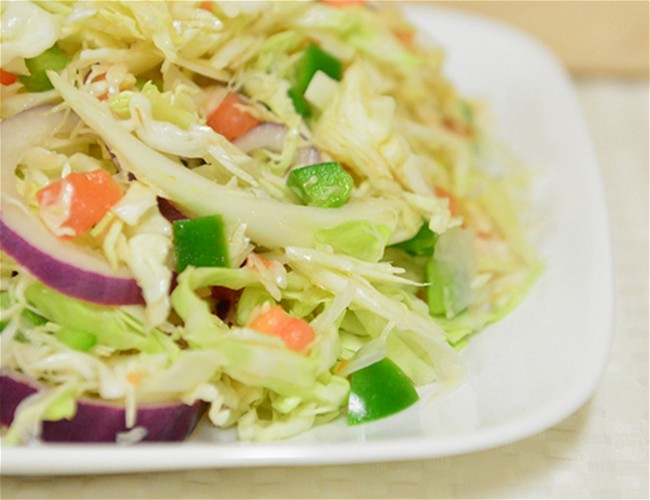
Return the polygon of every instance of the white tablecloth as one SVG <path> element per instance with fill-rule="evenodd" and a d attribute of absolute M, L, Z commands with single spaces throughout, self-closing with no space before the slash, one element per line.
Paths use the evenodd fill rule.
<path fill-rule="evenodd" d="M 649 82 L 577 81 L 578 93 L 592 131 L 602 167 L 610 215 L 615 273 L 616 323 L 611 357 L 604 379 L 591 400 L 578 412 L 553 428 L 525 440 L 492 450 L 456 457 L 406 462 L 319 467 L 292 467 L 209 470 L 123 475 L 77 477 L 3 477 L 0 484 L 1 498 L 400 498 L 649 498 L 648 465 L 648 341 L 648 284 Z"/>

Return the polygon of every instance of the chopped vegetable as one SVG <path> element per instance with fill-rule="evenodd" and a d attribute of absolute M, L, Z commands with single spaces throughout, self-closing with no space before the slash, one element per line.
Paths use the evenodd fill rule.
<path fill-rule="evenodd" d="M 45 324 L 48 320 L 28 309 L 23 309 L 20 313 L 20 319 L 22 327 L 33 327 Z M 0 295 L 0 333 L 9 323 L 9 319 L 5 319 L 5 310 L 11 306 L 11 300 L 8 292 L 2 292 Z"/>
<path fill-rule="evenodd" d="M 228 244 L 223 219 L 220 215 L 214 215 L 191 219 L 178 220 L 173 222 L 174 240 L 176 260 L 176 270 L 180 273 L 189 265 L 196 267 L 228 267 L 229 263 L 228 250 Z"/>
<path fill-rule="evenodd" d="M 44 390 L 44 386 L 16 373 L 3 374 L 0 377 L 0 392 L 3 396 L 0 403 L 0 425 L 5 426 L 12 425 L 11 430 L 3 439 L 7 445 L 23 437 L 19 435 L 22 431 L 29 435 L 30 427 L 29 415 L 40 412 L 51 413 L 55 404 L 72 403 L 74 415 L 69 418 L 59 417 L 42 423 L 41 440 L 48 442 L 116 443 L 129 431 L 133 431 L 132 439 L 126 442 L 151 441 L 182 441 L 190 434 L 197 424 L 205 408 L 205 404 L 201 402 L 189 406 L 179 401 L 174 401 L 139 405 L 132 426 L 126 427 L 126 408 L 122 405 L 88 398 L 75 401 L 72 394 L 61 394 L 59 398 L 47 398 L 33 399 L 39 392 Z M 31 411 L 19 412 L 19 404 L 24 402 Z"/>
<path fill-rule="evenodd" d="M 141 304 L 143 300 L 139 285 L 122 266 L 115 269 L 103 258 L 75 245 L 71 242 L 55 236 L 28 209 L 26 202 L 21 202 L 15 183 L 11 182 L 11 177 L 23 152 L 37 145 L 56 128 L 61 126 L 64 112 L 51 113 L 49 108 L 36 108 L 22 113 L 1 122 L 2 148 L 2 199 L 12 198 L 14 203 L 3 204 L 0 216 L 0 245 L 3 250 L 40 281 L 67 295 L 95 303 L 119 305 L 128 304 Z"/>
<path fill-rule="evenodd" d="M 29 75 L 21 75 L 20 80 L 30 92 L 42 92 L 53 89 L 53 86 L 46 74 L 48 70 L 59 72 L 67 66 L 68 62 L 68 57 L 56 44 L 34 58 L 25 59 L 25 63 L 30 73 Z"/>
<path fill-rule="evenodd" d="M 435 254 L 427 264 L 426 277 L 428 284 L 426 291 L 430 314 L 435 315 L 442 315 L 449 318 L 455 316 L 470 305 L 473 297 L 472 282 L 475 278 L 476 268 L 474 245 L 474 237 L 471 231 L 459 228 L 452 228 L 441 235 L 437 243 Z"/>
<path fill-rule="evenodd" d="M 390 228 L 382 225 L 377 225 L 364 221 L 354 221 L 341 224 L 331 228 L 327 228 L 320 230 L 317 234 L 317 241 L 330 246 L 337 252 L 363 260 L 374 262 L 380 260 L 384 253 L 385 246 L 390 234 Z"/>
<path fill-rule="evenodd" d="M 459 202 L 457 198 L 453 194 L 446 190 L 436 185 L 435 190 L 436 196 L 440 198 L 444 198 L 448 200 L 450 213 L 455 216 L 459 214 Z"/>
<path fill-rule="evenodd" d="M 207 125 L 230 141 L 232 141 L 241 136 L 251 129 L 260 124 L 259 120 L 251 114 L 242 109 L 243 101 L 236 93 L 229 93 L 226 97 L 207 118 Z"/>
<path fill-rule="evenodd" d="M 472 334 L 509 312 L 533 280 L 536 260 L 520 220 L 525 175 L 482 126 L 485 122 L 445 76 L 443 49 L 427 45 L 398 10 L 383 2 L 324 2 L 93 2 L 9 2 L 3 7 L 2 62 L 8 87 L 2 87 L 2 209 L 0 213 L 2 340 L 3 372 L 28 374 L 27 384 L 1 400 L 4 445 L 38 440 L 131 442 L 185 438 L 205 405 L 212 426 L 235 430 L 241 440 L 285 439 L 342 416 L 353 424 L 376 420 L 410 406 L 418 397 L 414 388 L 436 383 L 435 390 L 455 387 L 466 373 L 458 350 Z M 27 85 L 15 84 L 11 73 L 24 74 Z M 148 405 L 161 400 L 159 412 Z"/>
<path fill-rule="evenodd" d="M 67 238 L 74 238 L 84 233 L 103 218 L 106 214 L 121 198 L 123 194 L 121 188 L 105 170 L 100 169 L 89 172 L 83 173 L 72 172 L 64 178 L 48 185 L 37 192 L 37 198 L 40 206 L 39 210 L 42 218 L 55 235 Z"/>
<path fill-rule="evenodd" d="M 347 203 L 351 195 L 354 184 L 353 178 L 336 162 L 325 162 L 292 170 L 287 178 L 286 184 L 298 197 L 304 204 L 319 207 L 339 207 Z"/>
<path fill-rule="evenodd" d="M 61 342 L 71 348 L 79 351 L 86 352 L 88 351 L 97 344 L 97 336 L 85 331 L 69 328 L 62 328 L 55 332 L 54 336 Z"/>
<path fill-rule="evenodd" d="M 339 60 L 319 47 L 313 42 L 308 45 L 299 61 L 296 63 L 294 84 L 287 93 L 293 102 L 296 112 L 305 117 L 309 117 L 312 115 L 310 106 L 304 95 L 315 74 L 320 71 L 335 80 L 340 81 L 343 74 L 343 65 Z"/>
<path fill-rule="evenodd" d="M 335 80 L 340 81 L 343 74 L 343 65 L 338 59 L 322 49 L 314 43 L 310 43 L 305 50 L 303 55 L 296 65 L 295 70 L 295 90 L 303 95 L 317 71 L 321 71 Z"/>
<path fill-rule="evenodd" d="M 311 110 L 309 103 L 306 99 L 302 93 L 295 88 L 289 88 L 288 95 L 292 101 L 295 109 L 297 113 L 306 118 L 308 118 L 312 115 Z"/>
<path fill-rule="evenodd" d="M 408 240 L 392 245 L 392 247 L 401 249 L 415 256 L 429 256 L 433 255 L 438 235 L 430 230 L 426 223 L 421 226 L 421 228 L 415 236 Z"/>
<path fill-rule="evenodd" d="M 39 313 L 49 321 L 59 325 L 64 328 L 78 331 L 91 332 L 96 338 L 98 343 L 120 350 L 137 349 L 142 352 L 153 353 L 167 351 L 172 353 L 177 351 L 176 345 L 154 328 L 145 333 L 143 325 L 133 318 L 124 310 L 88 303 L 57 292 L 37 282 L 33 282 L 24 292 L 27 300 Z"/>
<path fill-rule="evenodd" d="M 6 86 L 7 86 L 11 85 L 17 81 L 17 76 L 14 74 L 4 70 L 0 68 L 0 84 Z"/>
<path fill-rule="evenodd" d="M 315 333 L 312 327 L 305 320 L 291 316 L 284 311 L 281 306 L 275 305 L 259 313 L 252 321 L 249 326 L 254 330 L 281 338 L 287 347 L 292 350 L 298 352 L 304 352 L 315 338 Z"/>
<path fill-rule="evenodd" d="M 398 366 L 387 357 L 377 362 L 350 374 L 350 393 L 348 407 L 348 424 L 353 425 L 371 422 L 397 413 L 407 408 L 419 400 L 418 394 L 410 380 Z"/>

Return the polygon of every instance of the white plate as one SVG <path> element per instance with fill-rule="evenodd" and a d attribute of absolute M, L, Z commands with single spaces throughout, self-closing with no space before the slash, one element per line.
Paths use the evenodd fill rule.
<path fill-rule="evenodd" d="M 470 374 L 464 386 L 440 399 L 424 398 L 414 407 L 394 417 L 368 425 L 349 428 L 340 420 L 288 441 L 269 445 L 235 442 L 232 435 L 202 426 L 190 441 L 182 444 L 141 445 L 129 448 L 114 446 L 54 446 L 2 448 L 2 474 L 84 474 L 263 465 L 302 465 L 382 461 L 436 457 L 465 453 L 506 444 L 549 428 L 575 412 L 593 393 L 605 368 L 612 332 L 612 272 L 606 208 L 597 160 L 570 80 L 552 55 L 530 38 L 505 26 L 480 18 L 419 4 L 409 6 L 409 16 L 448 50 L 447 72 L 462 93 L 486 98 L 494 113 L 500 136 L 528 163 L 542 170 L 544 182 L 538 186 L 549 221 L 541 249 L 547 268 L 531 294 L 512 315 L 474 338 L 463 354 Z"/>

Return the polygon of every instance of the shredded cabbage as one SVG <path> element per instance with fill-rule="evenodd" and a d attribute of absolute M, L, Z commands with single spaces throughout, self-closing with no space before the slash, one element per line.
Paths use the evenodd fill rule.
<path fill-rule="evenodd" d="M 30 2 L 2 3 L 2 69 L 17 75 L 28 74 L 25 62 L 57 43 L 71 61 L 63 71 L 46 73 L 55 90 L 30 94 L 20 81 L 2 88 L 2 120 L 47 103 L 80 118 L 76 125 L 55 131 L 37 147 L 20 152 L 14 179 L 23 206 L 34 217 L 48 217 L 39 200 L 39 191 L 73 172 L 108 171 L 124 194 L 89 231 L 69 241 L 117 269 L 126 267 L 142 291 L 143 306 L 101 306 L 70 297 L 42 284 L 3 252 L 0 278 L 2 367 L 41 381 L 47 388 L 22 402 L 4 441 L 13 444 L 37 439 L 42 421 L 74 418 L 77 398 L 91 395 L 126 405 L 127 426 L 133 426 L 138 404 L 147 401 L 207 402 L 207 420 L 217 428 L 236 428 L 241 440 L 275 440 L 291 437 L 344 415 L 350 390 L 347 376 L 388 356 L 417 386 L 454 387 L 466 372 L 457 351 L 487 325 L 504 317 L 522 300 L 541 269 L 522 216 L 526 211 L 527 171 L 491 138 L 479 105 L 459 94 L 443 73 L 443 49 L 420 40 L 400 13 L 384 2 L 333 7 L 325 2 Z M 339 209 L 299 205 L 285 181 L 298 156 L 316 162 L 338 162 L 355 180 L 350 200 Z M 173 218 L 223 217 L 229 267 L 188 267 L 177 274 Z M 255 330 L 255 320 L 274 305 L 315 334 L 303 351 L 289 350 L 281 336 Z M 304 93 L 296 96 L 297 65 L 312 42 L 343 67 L 340 80 L 318 66 Z M 94 336 L 96 344 L 83 349 L 65 342 L 62 333 Z M 409 252 L 409 240 L 420 237 L 424 228 L 435 234 L 435 244 L 414 246 L 427 251 Z M 265 143 L 264 124 L 282 129 L 281 145 Z M 61 198 L 56 228 L 71 217 L 70 196 Z M 215 112 L 232 92 L 240 99 L 233 109 Z M 141 434 L 137 427 L 117 440 L 129 440 Z M 249 150 L 236 140 L 245 134 Z"/>

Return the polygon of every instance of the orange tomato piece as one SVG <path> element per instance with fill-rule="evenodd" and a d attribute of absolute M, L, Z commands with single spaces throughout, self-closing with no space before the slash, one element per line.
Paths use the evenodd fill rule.
<path fill-rule="evenodd" d="M 398 31 L 394 32 L 395 36 L 399 39 L 401 43 L 407 46 L 411 46 L 413 44 L 415 33 L 412 31 Z"/>
<path fill-rule="evenodd" d="M 437 196 L 441 198 L 447 198 L 449 202 L 449 207 L 450 213 L 454 216 L 459 215 L 459 211 L 460 207 L 459 207 L 457 198 L 453 194 L 446 190 L 440 187 L 436 186 L 434 189 Z"/>
<path fill-rule="evenodd" d="M 280 337 L 288 348 L 297 352 L 303 352 L 315 337 L 315 332 L 308 322 L 302 319 L 291 316 L 284 311 L 281 306 L 276 305 L 261 313 L 249 324 L 250 328 L 259 332 L 268 334 Z"/>
<path fill-rule="evenodd" d="M 73 238 L 84 233 L 103 218 L 106 214 L 122 197 L 122 189 L 106 170 L 99 169 L 90 172 L 80 173 L 72 173 L 65 177 L 48 185 L 37 192 L 37 197 L 40 207 L 41 215 L 44 220 L 58 220 L 57 233 L 61 233 L 63 238 Z M 59 218 L 45 217 L 47 212 L 60 214 Z"/>
<path fill-rule="evenodd" d="M 6 86 L 11 85 L 17 81 L 17 76 L 0 68 L 0 84 Z"/>
<path fill-rule="evenodd" d="M 226 97 L 207 118 L 207 125 L 230 141 L 234 140 L 256 126 L 260 123 L 258 119 L 249 113 L 241 109 L 242 100 L 236 93 L 230 93 Z"/>

